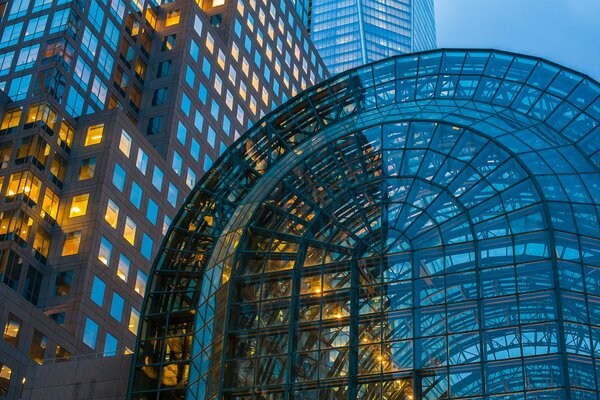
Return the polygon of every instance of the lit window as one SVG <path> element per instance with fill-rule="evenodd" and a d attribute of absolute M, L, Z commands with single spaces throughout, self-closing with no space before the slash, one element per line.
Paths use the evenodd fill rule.
<path fill-rule="evenodd" d="M 74 255 L 78 253 L 81 240 L 81 235 L 82 235 L 81 231 L 76 231 L 74 232 L 67 233 L 65 239 L 62 251 L 62 256 Z"/>
<path fill-rule="evenodd" d="M 71 146 L 73 137 L 74 135 L 74 129 L 70 124 L 65 121 L 63 121 L 60 128 L 59 133 L 59 145 L 68 147 Z"/>
<path fill-rule="evenodd" d="M 146 287 L 147 281 L 147 275 L 143 272 L 140 270 L 138 270 L 136 278 L 135 286 L 134 290 L 143 297 L 145 294 Z"/>
<path fill-rule="evenodd" d="M 221 68 L 223 71 L 225 68 L 225 54 L 219 49 L 218 54 L 218 56 L 217 60 L 218 64 Z"/>
<path fill-rule="evenodd" d="M 91 348 L 94 349 L 96 348 L 96 343 L 98 332 L 99 327 L 97 323 L 92 320 L 91 318 L 87 317 L 85 327 L 84 329 L 83 342 Z"/>
<path fill-rule="evenodd" d="M 213 0 L 212 2 L 212 6 L 214 7 L 223 5 L 225 4 L 225 0 Z"/>
<path fill-rule="evenodd" d="M 180 21 L 180 10 L 175 10 L 167 12 L 166 23 L 165 21 L 165 26 L 170 26 L 178 24 Z"/>
<path fill-rule="evenodd" d="M 119 148 L 128 158 L 130 154 L 132 140 L 129 134 L 123 130 L 122 131 L 119 143 Z"/>
<path fill-rule="evenodd" d="M 98 260 L 103 263 L 103 264 L 108 266 L 109 265 L 112 249 L 112 244 L 104 237 L 102 237 L 99 250 L 98 256 Z"/>
<path fill-rule="evenodd" d="M 129 322 L 128 327 L 130 332 L 131 332 L 135 335 L 137 335 L 138 327 L 139 326 L 140 312 L 134 308 L 131 309 L 131 310 Z"/>
<path fill-rule="evenodd" d="M 128 276 L 131 264 L 131 262 L 125 255 L 121 254 L 120 254 L 117 271 L 117 276 L 125 282 L 129 281 L 128 280 Z"/>
<path fill-rule="evenodd" d="M 145 14 L 145 18 L 149 25 L 154 29 L 156 28 L 156 22 L 157 18 L 156 14 L 152 8 L 150 7 L 149 6 L 146 10 Z"/>
<path fill-rule="evenodd" d="M 42 227 L 38 227 L 34 237 L 33 249 L 44 257 L 47 257 L 49 250 L 51 237 Z"/>
<path fill-rule="evenodd" d="M 104 124 L 98 124 L 100 125 L 91 126 L 88 128 L 85 140 L 85 144 L 83 145 L 88 146 L 93 145 L 101 143 L 103 134 Z"/>
<path fill-rule="evenodd" d="M 83 216 L 86 214 L 89 197 L 89 193 L 78 195 L 73 197 L 69 214 L 69 218 Z"/>
<path fill-rule="evenodd" d="M 123 236 L 131 245 L 134 245 L 135 241 L 136 229 L 136 224 L 128 217 L 127 216 L 124 229 Z"/>
<path fill-rule="evenodd" d="M 105 215 L 105 219 L 107 222 L 111 227 L 116 229 L 117 225 L 118 218 L 119 212 L 119 208 L 116 203 L 109 199 L 108 202 Z"/>
<path fill-rule="evenodd" d="M 22 108 L 19 108 L 6 111 L 3 117 L 2 121 L 0 125 L 0 131 L 4 131 L 18 126 L 21 118 L 22 112 Z"/>
<path fill-rule="evenodd" d="M 64 296 L 70 294 L 73 276 L 73 271 L 63 271 L 58 273 L 55 279 L 54 294 L 56 296 Z"/>
<path fill-rule="evenodd" d="M 110 310 L 110 315 L 115 319 L 121 323 L 124 304 L 124 299 L 120 295 L 115 292 L 113 295 L 113 297 Z"/>
<path fill-rule="evenodd" d="M 207 33 L 207 37 L 206 42 L 205 44 L 210 53 L 213 53 L 214 51 L 214 40 L 210 33 Z"/>
<path fill-rule="evenodd" d="M 16 347 L 18 346 L 21 331 L 22 321 L 18 318 L 11 314 L 10 313 L 7 322 L 4 329 L 3 338 L 4 341 Z"/>
<path fill-rule="evenodd" d="M 41 217 L 45 219 L 49 219 L 52 224 L 55 220 L 57 215 L 59 203 L 59 197 L 49 189 L 47 188 L 45 192 L 44 198 L 42 204 L 42 208 L 40 212 Z"/>
<path fill-rule="evenodd" d="M 90 295 L 90 299 L 99 307 L 102 307 L 104 302 L 104 297 L 106 285 L 101 279 L 96 276 L 94 276 L 92 287 Z"/>
<path fill-rule="evenodd" d="M 84 180 L 93 178 L 95 173 L 96 158 L 91 158 L 89 159 L 85 159 L 81 161 L 79 171 L 78 180 Z"/>

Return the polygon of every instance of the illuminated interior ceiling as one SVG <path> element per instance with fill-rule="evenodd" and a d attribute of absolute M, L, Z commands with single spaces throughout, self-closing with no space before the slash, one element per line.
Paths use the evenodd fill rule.
<path fill-rule="evenodd" d="M 600 89 L 596 81 L 540 59 L 496 51 L 442 50 L 392 58 L 344 73 L 302 93 L 261 120 L 223 155 L 197 186 L 176 218 L 155 264 L 146 301 L 130 391 L 132 399 L 288 399 L 434 399 L 507 394 L 591 399 L 598 392 L 596 370 L 600 370 L 600 150 Z"/>

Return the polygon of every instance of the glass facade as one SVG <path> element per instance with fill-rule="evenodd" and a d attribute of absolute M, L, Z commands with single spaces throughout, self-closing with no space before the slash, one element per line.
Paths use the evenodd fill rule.
<path fill-rule="evenodd" d="M 433 0 L 313 0 L 310 9 L 310 26 L 311 38 L 331 73 L 337 73 L 374 61 L 391 56 L 405 53 L 430 50 L 436 47 L 434 4 Z"/>
<path fill-rule="evenodd" d="M 130 389 L 131 399 L 441 399 L 598 399 L 600 375 L 600 86 L 590 78 L 540 59 L 498 51 L 450 50 L 399 56 L 346 72 L 306 91 L 262 119 L 227 150 L 202 179 L 175 218 L 153 268 L 143 312 Z"/>

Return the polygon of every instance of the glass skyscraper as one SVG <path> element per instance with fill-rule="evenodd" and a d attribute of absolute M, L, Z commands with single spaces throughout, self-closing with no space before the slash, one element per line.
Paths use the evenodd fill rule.
<path fill-rule="evenodd" d="M 599 399 L 600 370 L 600 86 L 590 78 L 541 59 L 498 51 L 450 50 L 398 56 L 348 71 L 313 87 L 266 116 L 231 146 L 202 179 L 174 220 L 154 266 L 144 308 L 131 385 L 131 399 L 499 399 Z"/>
<path fill-rule="evenodd" d="M 434 4 L 432 0 L 312 0 L 309 10 L 311 38 L 331 73 L 338 73 L 348 69 L 387 57 L 405 53 L 430 50 L 436 47 Z"/>

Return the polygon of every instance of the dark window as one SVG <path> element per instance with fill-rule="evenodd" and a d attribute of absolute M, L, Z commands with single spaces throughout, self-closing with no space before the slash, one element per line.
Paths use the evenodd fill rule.
<path fill-rule="evenodd" d="M 33 267 L 29 267 L 26 278 L 25 284 L 24 295 L 25 299 L 31 302 L 32 304 L 37 305 L 39 298 L 40 288 L 41 290 L 42 276 L 44 276 Z"/>
<path fill-rule="evenodd" d="M 167 61 L 160 62 L 157 69 L 157 73 L 156 77 L 158 78 L 167 76 L 169 75 L 172 62 L 171 60 L 167 60 Z"/>
<path fill-rule="evenodd" d="M 3 250 L 0 254 L 0 276 L 3 282 L 7 285 L 13 289 L 17 288 L 21 273 L 23 265 L 23 259 L 11 250 Z"/>
<path fill-rule="evenodd" d="M 210 17 L 210 22 L 214 27 L 218 28 L 221 26 L 223 17 L 222 14 L 217 14 Z"/>
<path fill-rule="evenodd" d="M 39 331 L 34 330 L 34 332 L 30 346 L 29 351 L 29 357 L 37 363 L 41 365 L 43 361 L 45 352 L 47 345 L 47 337 Z"/>
<path fill-rule="evenodd" d="M 167 92 L 167 88 L 160 88 L 155 90 L 153 95 L 152 104 L 153 106 L 157 105 L 161 105 L 165 103 L 166 99 Z"/>
<path fill-rule="evenodd" d="M 151 135 L 158 134 L 160 131 L 162 123 L 163 117 L 161 116 L 157 116 L 150 118 L 147 129 L 147 135 Z"/>
<path fill-rule="evenodd" d="M 49 315 L 50 318 L 57 322 L 57 323 L 62 325 L 64 323 L 65 319 L 65 314 L 64 312 L 60 312 L 58 313 L 54 313 Z"/>
<path fill-rule="evenodd" d="M 73 271 L 63 271 L 56 276 L 54 294 L 56 296 L 61 296 L 68 295 L 70 292 L 72 281 Z M 64 321 L 64 314 L 63 319 Z"/>

